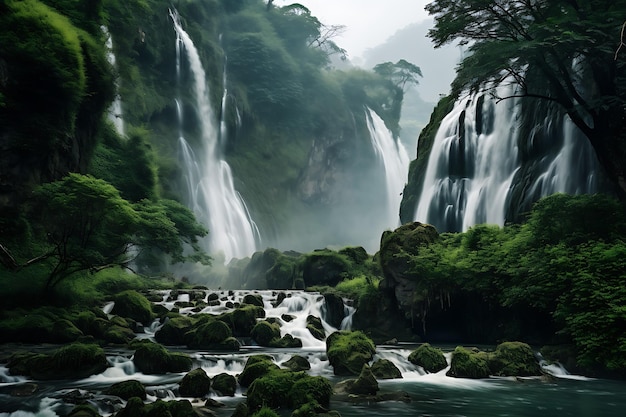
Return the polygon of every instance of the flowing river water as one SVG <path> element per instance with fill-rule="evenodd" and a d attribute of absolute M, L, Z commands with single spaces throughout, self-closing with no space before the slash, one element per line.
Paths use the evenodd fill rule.
<path fill-rule="evenodd" d="M 359 402 L 341 397 L 333 397 L 329 408 L 339 411 L 343 417 L 356 416 L 530 416 L 622 416 L 626 408 L 626 382 L 589 378 L 571 374 L 556 364 L 542 366 L 550 378 L 492 378 L 480 380 L 453 378 L 445 375 L 447 368 L 435 374 L 425 373 L 421 368 L 410 363 L 407 358 L 416 345 L 401 343 L 397 345 L 379 345 L 374 359 L 389 359 L 400 369 L 403 379 L 378 381 L 381 392 L 404 391 L 409 395 L 410 401 Z M 67 415 L 77 401 L 85 400 L 96 407 L 102 416 L 111 416 L 123 406 L 124 402 L 115 397 L 107 396 L 102 393 L 114 383 L 126 380 L 138 380 L 147 388 L 148 401 L 181 399 L 178 394 L 178 383 L 186 373 L 173 373 L 162 375 L 145 375 L 136 370 L 132 360 L 133 351 L 121 348 L 106 348 L 109 367 L 103 373 L 79 380 L 32 381 L 22 376 L 10 375 L 6 367 L 0 365 L 0 417 L 55 417 Z M 182 347 L 167 347 L 171 350 L 186 352 L 193 358 L 195 368 L 200 367 L 211 377 L 224 372 L 233 375 L 240 374 L 249 355 L 264 353 L 271 355 L 278 366 L 296 354 L 306 357 L 312 366 L 308 374 L 326 377 L 334 384 L 345 378 L 335 376 L 325 353 L 325 342 L 315 339 L 306 328 L 306 316 L 311 315 L 321 317 L 327 335 L 337 329 L 324 320 L 326 316 L 324 297 L 317 293 L 294 291 L 283 292 L 288 296 L 276 306 L 277 291 L 253 291 L 263 297 L 267 317 L 293 316 L 293 320 L 283 323 L 280 333 L 300 338 L 304 344 L 302 348 L 279 349 L 259 347 L 249 340 L 241 340 L 244 344 L 239 352 L 217 352 L 192 350 Z M 221 301 L 200 311 L 191 307 L 178 308 L 181 314 L 209 313 L 218 314 L 227 311 L 249 292 L 243 291 L 218 291 Z M 212 411 L 218 416 L 231 416 L 238 403 L 245 399 L 245 389 L 239 387 L 234 397 L 224 397 L 211 392 L 210 396 L 224 405 Z M 183 305 L 189 301 L 189 294 L 182 293 L 172 298 L 169 291 L 163 291 L 161 304 L 169 309 Z M 37 392 L 27 396 L 16 396 L 16 389 L 29 383 L 37 384 Z M 161 324 L 157 321 L 136 336 L 152 339 Z M 5 352 L 12 349 L 49 350 L 55 346 L 3 346 Z M 348 304 L 344 308 L 345 317 L 340 327 L 349 329 L 351 316 L 354 311 Z M 199 407 L 205 400 L 187 398 Z M 444 351 L 450 352 L 455 346 L 441 346 Z M 102 308 L 109 313 L 112 307 L 111 302 Z M 206 296 L 216 291 L 206 291 Z"/>

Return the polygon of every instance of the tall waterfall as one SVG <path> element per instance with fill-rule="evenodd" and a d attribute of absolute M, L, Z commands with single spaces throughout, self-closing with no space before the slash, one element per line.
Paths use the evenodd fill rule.
<path fill-rule="evenodd" d="M 384 227 L 393 228 L 399 226 L 399 209 L 402 196 L 402 192 L 408 175 L 409 161 L 408 154 L 403 144 L 399 141 L 394 140 L 392 134 L 377 113 L 368 108 L 366 116 L 367 125 L 374 150 L 384 166 L 386 187 L 386 219 Z"/>
<path fill-rule="evenodd" d="M 209 89 L 206 80 L 206 75 L 197 50 L 192 40 L 182 27 L 176 11 L 170 11 L 177 37 L 176 43 L 177 59 L 177 74 L 180 79 L 182 53 L 184 52 L 187 58 L 193 81 L 193 89 L 200 134 L 200 143 L 195 150 L 183 136 L 182 123 L 183 111 L 182 100 L 177 100 L 177 108 L 181 127 L 179 140 L 182 158 L 186 172 L 185 178 L 188 191 L 189 204 L 199 221 L 209 226 L 209 234 L 204 242 L 204 249 L 213 254 L 222 252 L 226 263 L 233 258 L 240 258 L 251 255 L 256 249 L 256 240 L 259 235 L 258 229 L 253 221 L 241 196 L 235 189 L 231 169 L 227 162 L 222 158 L 219 123 L 210 104 Z"/>
<path fill-rule="evenodd" d="M 519 210 L 512 205 L 523 206 L 526 211 L 538 198 L 558 192 L 575 193 L 587 193 L 595 191 L 596 184 L 594 173 L 598 169 L 593 152 L 581 133 L 567 117 L 556 113 L 545 115 L 543 120 L 533 120 L 534 127 L 528 132 L 521 129 L 523 115 L 520 100 L 515 98 L 499 100 L 486 96 L 475 95 L 458 99 L 453 109 L 442 121 L 433 143 L 414 220 L 432 224 L 440 231 L 463 231 L 476 224 L 485 223 L 503 225 L 508 219 L 506 215 Z M 499 86 L 496 93 L 500 97 L 509 97 L 515 94 L 515 85 Z M 530 152 L 519 147 L 534 148 Z"/>
<path fill-rule="evenodd" d="M 121 136 L 125 136 L 124 120 L 123 119 L 121 99 L 118 92 L 118 85 L 116 81 L 115 87 L 116 89 L 116 95 L 108 111 L 108 117 L 115 127 L 117 132 Z M 105 35 L 106 40 L 105 44 L 107 52 L 107 60 L 112 67 L 116 68 L 116 58 L 113 49 L 113 41 L 107 27 L 103 25 L 101 29 Z"/>

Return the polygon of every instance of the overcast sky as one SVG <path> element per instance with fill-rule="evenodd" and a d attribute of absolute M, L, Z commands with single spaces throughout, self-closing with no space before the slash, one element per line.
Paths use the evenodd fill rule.
<path fill-rule="evenodd" d="M 345 25 L 346 29 L 342 36 L 335 38 L 335 42 L 347 51 L 350 59 L 357 62 L 367 49 L 383 43 L 398 30 L 412 23 L 430 18 L 424 8 L 431 0 L 275 0 L 275 4 L 279 6 L 295 3 L 299 3 L 307 7 L 324 25 Z"/>

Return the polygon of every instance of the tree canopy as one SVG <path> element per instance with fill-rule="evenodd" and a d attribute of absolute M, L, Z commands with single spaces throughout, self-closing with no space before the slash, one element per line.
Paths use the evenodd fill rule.
<path fill-rule="evenodd" d="M 426 10 L 435 18 L 435 27 L 428 33 L 437 47 L 455 41 L 469 46 L 466 56 L 460 65 L 453 89 L 458 93 L 466 88 L 472 91 L 491 89 L 495 94 L 495 86 L 504 82 L 515 82 L 519 87 L 515 95 L 544 101 L 557 106 L 568 114 L 573 123 L 585 134 L 594 148 L 598 158 L 610 177 L 621 189 L 622 193 L 626 192 L 626 154 L 624 117 L 626 61 L 622 53 L 617 53 L 626 5 L 625 0 L 438 0 L 427 5 Z"/>

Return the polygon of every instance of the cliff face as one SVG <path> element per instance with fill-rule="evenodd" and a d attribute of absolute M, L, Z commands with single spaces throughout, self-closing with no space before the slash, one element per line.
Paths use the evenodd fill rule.
<path fill-rule="evenodd" d="M 190 61 L 179 58 L 170 2 L 160 0 L 91 2 L 83 7 L 64 0 L 6 1 L 1 7 L 0 72 L 0 147 L 0 208 L 19 210 L 32 187 L 76 171 L 99 175 L 120 189 L 125 198 L 141 199 L 157 195 L 187 201 L 179 142 L 181 135 L 197 150 L 203 141 L 199 126 L 205 116 L 198 109 L 193 95 L 194 83 L 189 71 Z M 219 151 L 232 168 L 235 188 L 244 200 L 264 239 L 262 245 L 295 244 L 298 249 L 311 249 L 317 245 L 360 243 L 357 236 L 379 210 L 382 191 L 375 188 L 383 182 L 370 141 L 365 118 L 365 106 L 380 112 L 391 131 L 398 131 L 398 118 L 382 109 L 398 97 L 392 83 L 375 74 L 362 71 L 335 71 L 328 67 L 335 44 L 310 42 L 319 36 L 320 22 L 300 5 L 268 8 L 263 0 L 239 2 L 220 0 L 180 2 L 177 6 L 181 24 L 197 49 L 206 77 L 208 99 L 220 128 Z M 120 100 L 125 133 L 116 132 L 106 114 L 116 92 Z M 112 36 L 112 51 L 106 51 L 107 32 Z M 355 236 L 345 236 L 350 229 L 359 230 Z M 115 56 L 114 65 L 106 57 Z"/>

